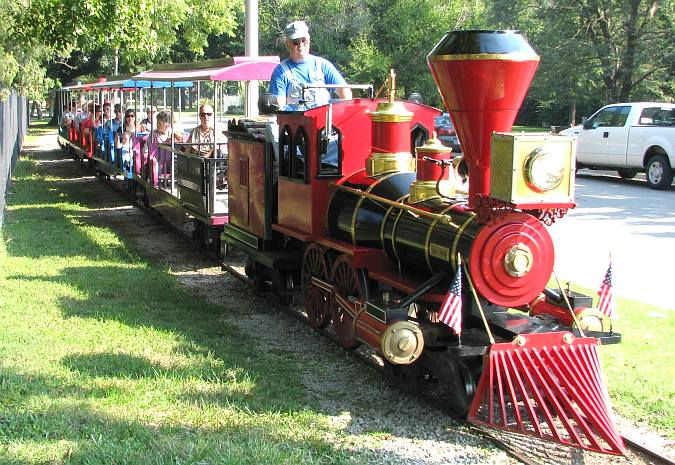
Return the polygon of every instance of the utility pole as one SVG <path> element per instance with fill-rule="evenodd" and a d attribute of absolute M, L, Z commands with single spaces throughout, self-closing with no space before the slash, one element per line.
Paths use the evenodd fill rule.
<path fill-rule="evenodd" d="M 246 0 L 245 7 L 245 56 L 258 56 L 259 53 L 258 48 L 258 0 Z M 249 81 L 246 85 L 245 117 L 254 117 L 258 116 L 257 102 L 259 91 L 259 81 Z"/>

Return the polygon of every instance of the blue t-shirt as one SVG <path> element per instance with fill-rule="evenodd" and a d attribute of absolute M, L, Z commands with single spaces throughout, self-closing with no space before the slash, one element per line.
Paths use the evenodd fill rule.
<path fill-rule="evenodd" d="M 321 84 L 319 83 L 342 85 L 346 84 L 344 78 L 330 61 L 313 55 L 309 55 L 302 63 L 296 63 L 288 59 L 277 65 L 272 74 L 270 82 L 269 92 L 276 96 L 284 96 L 287 100 L 287 106 L 282 110 L 301 110 L 328 103 L 329 93 L 319 89 L 315 90 L 317 99 L 306 93 L 305 97 L 308 101 L 303 105 L 298 102 L 302 97 L 298 84 Z M 289 70 L 294 79 L 289 76 L 285 66 Z"/>

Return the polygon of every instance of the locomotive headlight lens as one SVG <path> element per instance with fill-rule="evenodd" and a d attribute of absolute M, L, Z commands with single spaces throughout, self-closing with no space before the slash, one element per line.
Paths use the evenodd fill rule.
<path fill-rule="evenodd" d="M 544 192 L 549 191 L 559 186 L 562 182 L 565 168 L 565 158 L 548 147 L 539 147 L 528 155 L 526 159 L 524 173 L 526 182 L 530 188 L 538 192 Z"/>

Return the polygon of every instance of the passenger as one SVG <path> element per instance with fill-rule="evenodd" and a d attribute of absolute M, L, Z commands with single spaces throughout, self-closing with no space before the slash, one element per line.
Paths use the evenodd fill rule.
<path fill-rule="evenodd" d="M 140 132 L 150 132 L 152 128 L 156 128 L 157 121 L 156 120 L 156 112 L 157 110 L 155 106 L 148 106 L 146 112 L 146 117 L 140 123 Z"/>
<path fill-rule="evenodd" d="M 86 118 L 81 122 L 80 127 L 83 135 L 88 137 L 92 133 L 92 129 L 98 127 L 102 112 L 101 106 L 90 102 L 87 107 Z"/>
<path fill-rule="evenodd" d="M 148 161 L 147 167 L 153 167 L 151 172 L 153 185 L 157 186 L 160 177 L 169 173 L 171 168 L 170 164 L 171 158 L 171 152 L 160 148 L 159 144 L 171 144 L 171 115 L 169 111 L 160 111 L 156 117 L 156 127 L 146 137 L 146 143 L 143 148 L 143 159 Z"/>
<path fill-rule="evenodd" d="M 199 106 L 199 114 L 200 124 L 191 131 L 186 143 L 196 144 L 188 147 L 190 153 L 198 154 L 206 158 L 213 156 L 214 141 L 218 140 L 220 148 L 221 142 L 224 144 L 227 140 L 221 140 L 221 137 L 216 137 L 213 121 L 213 109 L 210 104 L 206 103 Z"/>
<path fill-rule="evenodd" d="M 109 118 L 105 120 L 105 128 L 104 130 L 106 134 L 111 133 L 115 133 L 120 127 L 123 121 L 122 118 L 122 111 L 121 104 L 117 103 L 114 107 L 114 118 Z M 104 119 L 106 114 L 106 108 L 104 104 Z M 108 104 L 108 113 L 110 108 Z"/>
<path fill-rule="evenodd" d="M 115 148 L 119 149 L 121 148 L 120 141 L 121 137 L 124 132 L 127 132 L 133 135 L 136 131 L 135 112 L 131 109 L 127 109 L 124 114 L 124 118 L 121 124 L 118 128 L 115 133 Z"/>
<path fill-rule="evenodd" d="M 105 102 L 103 105 L 103 109 L 102 122 L 104 123 L 111 119 L 111 107 L 110 102 Z"/>
<path fill-rule="evenodd" d="M 156 126 L 149 135 L 149 139 L 156 144 L 163 144 L 168 141 L 170 143 L 171 129 L 171 119 L 170 112 L 166 111 L 160 111 L 156 116 Z"/>
<path fill-rule="evenodd" d="M 131 164 L 133 151 L 132 138 L 132 133 L 127 131 L 123 131 L 119 137 L 118 141 L 120 153 L 120 157 L 122 162 L 122 168 L 127 172 L 131 172 Z"/>
<path fill-rule="evenodd" d="M 66 105 L 63 106 L 63 111 L 61 115 L 60 122 L 60 126 L 64 128 L 65 128 L 69 127 L 74 117 L 73 113 L 70 110 L 70 106 L 66 104 Z"/>
<path fill-rule="evenodd" d="M 122 113 L 121 104 L 117 103 L 114 107 L 114 118 L 105 119 L 106 111 L 106 105 L 104 105 L 104 120 L 105 122 L 103 126 L 103 138 L 106 149 L 115 145 L 114 140 L 115 135 L 117 131 L 120 127 L 122 123 Z M 109 115 L 111 105 L 107 104 L 107 110 Z"/>
<path fill-rule="evenodd" d="M 272 74 L 270 84 L 270 93 L 276 96 L 279 106 L 283 110 L 303 110 L 330 103 L 330 89 L 309 89 L 304 92 L 304 101 L 302 89 L 303 84 L 327 84 L 346 85 L 346 81 L 332 63 L 325 59 L 310 54 L 310 38 L 308 27 L 304 21 L 296 21 L 287 25 L 284 30 L 286 46 L 289 52 L 289 57 L 276 66 Z M 341 99 L 352 99 L 351 89 L 345 88 L 339 88 L 334 90 Z"/>

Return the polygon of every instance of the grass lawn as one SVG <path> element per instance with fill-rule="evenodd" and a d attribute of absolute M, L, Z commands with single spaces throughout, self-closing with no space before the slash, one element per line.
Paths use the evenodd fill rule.
<path fill-rule="evenodd" d="M 0 243 L 0 464 L 80 464 L 251 463 L 326 464 L 363 462 L 358 453 L 344 451 L 334 437 L 340 433 L 325 416 L 313 410 L 294 359 L 271 354 L 254 353 L 252 340 L 220 321 L 219 314 L 229 309 L 198 302 L 179 288 L 172 276 L 145 263 L 107 227 L 94 225 L 86 214 L 92 202 L 82 184 L 41 173 L 29 157 L 19 160 Z"/>
<path fill-rule="evenodd" d="M 628 300 L 619 299 L 618 314 L 620 319 L 613 323 L 613 329 L 622 334 L 622 343 L 615 345 L 604 346 L 599 350 L 614 408 L 619 415 L 647 424 L 663 432 L 671 439 L 675 439 L 675 370 L 675 345 L 671 336 L 675 333 L 675 313 L 650 305 Z"/>
<path fill-rule="evenodd" d="M 521 126 L 513 126 L 512 131 L 513 132 L 546 132 L 546 133 L 550 132 L 550 127 L 541 127 Z"/>

